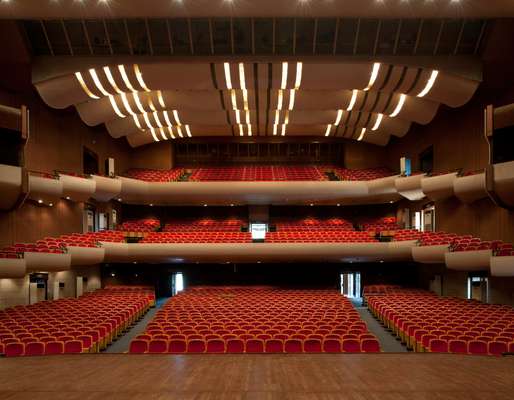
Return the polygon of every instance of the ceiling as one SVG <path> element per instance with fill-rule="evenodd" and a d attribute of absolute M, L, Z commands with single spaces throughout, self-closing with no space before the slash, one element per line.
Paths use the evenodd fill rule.
<path fill-rule="evenodd" d="M 510 0 L 336 0 L 261 0 L 257 1 L 241 0 L 97 0 L 8 0 L 0 2 L 0 17 L 8 18 L 101 18 L 107 15 L 111 18 L 158 17 L 176 16 L 181 17 L 299 17 L 307 16 L 320 17 L 342 16 L 376 18 L 473 18 L 482 17 L 489 18 L 514 16 L 514 3 Z"/>

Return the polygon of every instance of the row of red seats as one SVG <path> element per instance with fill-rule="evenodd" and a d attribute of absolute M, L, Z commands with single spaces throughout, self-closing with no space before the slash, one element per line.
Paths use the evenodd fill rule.
<path fill-rule="evenodd" d="M 125 176 L 130 178 L 137 179 L 150 182 L 166 182 L 177 181 L 181 177 L 185 170 L 181 168 L 175 168 L 170 170 L 162 170 L 140 169 L 131 169 L 126 172 Z"/>
<path fill-rule="evenodd" d="M 300 353 L 337 353 L 348 352 L 352 353 L 365 352 L 380 352 L 380 344 L 375 338 L 363 339 L 347 339 L 341 340 L 336 338 L 322 340 L 315 338 L 301 340 L 293 338 L 284 340 L 271 338 L 265 340 L 256 338 L 248 339 L 233 338 L 225 339 L 211 339 L 207 340 L 197 339 L 186 340 L 182 339 L 155 339 L 147 340 L 139 338 L 134 340 L 130 343 L 129 354 L 155 354 L 170 353 L 174 354 L 189 353 Z"/>
<path fill-rule="evenodd" d="M 160 228 L 161 223 L 158 219 L 150 218 L 144 218 L 146 219 L 131 220 L 123 222 L 117 229 L 118 231 L 135 232 L 150 232 L 155 231 Z"/>
<path fill-rule="evenodd" d="M 248 226 L 247 222 L 240 218 L 231 217 L 224 219 L 205 218 L 195 219 L 177 219 L 166 223 L 163 229 L 163 232 L 185 232 L 222 231 L 227 232 L 225 231 L 239 232 L 243 226 Z"/>
<path fill-rule="evenodd" d="M 366 299 L 371 312 L 399 337 L 406 345 L 416 351 L 454 352 L 487 355 L 498 355 L 508 351 L 514 340 L 514 310 L 511 306 L 486 304 L 458 298 L 439 297 L 432 293 L 418 290 L 396 289 L 379 295 L 366 295 Z"/>
<path fill-rule="evenodd" d="M 317 166 L 286 166 L 269 165 L 265 166 L 241 166 L 213 167 L 197 168 L 193 169 L 189 179 L 192 181 L 318 181 L 327 180 L 327 178 Z"/>
<path fill-rule="evenodd" d="M 15 356 L 89 352 L 96 352 L 106 347 L 126 329 L 142 316 L 155 300 L 154 292 L 146 288 L 139 289 L 103 289 L 82 296 L 77 299 L 62 299 L 54 301 L 46 301 L 27 306 L 17 306 L 0 311 L 0 353 L 9 356 Z"/>
<path fill-rule="evenodd" d="M 359 344 L 357 352 L 361 350 L 360 342 L 366 339 L 376 340 L 348 299 L 333 291 L 323 290 L 286 290 L 267 287 L 202 287 L 189 289 L 168 301 L 156 314 L 153 320 L 148 324 L 144 333 L 135 339 L 141 342 L 133 345 L 143 351 L 155 352 L 149 348 L 153 341 L 160 341 L 156 346 L 164 352 L 207 352 L 211 340 L 218 352 L 232 352 L 229 342 L 237 345 L 241 352 L 248 351 L 246 346 L 249 342 L 251 347 L 250 353 L 259 349 L 264 353 L 267 341 L 273 340 L 274 347 L 287 352 L 286 343 L 291 340 L 301 344 L 301 351 L 305 351 L 304 340 L 321 345 L 329 340 L 342 344 L 342 340 L 352 340 Z M 176 346 L 170 350 L 171 343 Z M 195 343 L 192 348 L 188 343 Z"/>
<path fill-rule="evenodd" d="M 424 232 L 420 234 L 420 246 L 447 245 L 449 246 L 451 251 L 464 251 L 487 250 L 492 250 L 494 256 L 514 256 L 513 244 L 505 243 L 500 240 L 488 241 L 483 241 L 479 238 L 475 238 L 470 235 L 459 235 L 451 233 L 441 232 Z"/>
<path fill-rule="evenodd" d="M 204 232 L 183 232 L 185 233 L 157 232 L 148 234 L 140 243 L 252 243 L 252 238 L 250 232 L 210 232 L 206 231 Z"/>
<path fill-rule="evenodd" d="M 349 169 L 338 167 L 334 167 L 327 170 L 332 171 L 338 176 L 340 180 L 347 181 L 364 181 L 377 179 L 382 178 L 389 176 L 394 175 L 389 169 L 385 168 L 354 169 Z"/>

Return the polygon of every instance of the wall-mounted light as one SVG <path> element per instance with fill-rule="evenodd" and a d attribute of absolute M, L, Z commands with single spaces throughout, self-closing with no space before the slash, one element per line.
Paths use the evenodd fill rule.
<path fill-rule="evenodd" d="M 379 113 L 375 122 L 374 126 L 372 127 L 372 131 L 374 131 L 378 130 L 382 122 L 383 118 L 383 114 Z"/>
<path fill-rule="evenodd" d="M 357 99 L 358 91 L 359 90 L 355 89 L 352 92 L 352 96 L 349 104 L 346 110 L 349 111 L 351 111 L 354 107 Z"/>
<path fill-rule="evenodd" d="M 434 85 L 439 73 L 439 71 L 435 70 L 433 70 L 424 88 L 417 96 L 417 97 L 421 98 L 428 94 Z"/>
<path fill-rule="evenodd" d="M 362 128 L 361 131 L 361 132 L 357 140 L 359 141 L 363 141 L 361 140 L 363 139 L 367 129 L 366 128 Z"/>
<path fill-rule="evenodd" d="M 377 79 L 381 64 L 379 63 L 374 63 L 373 66 L 369 82 L 367 86 L 364 90 L 365 91 L 366 91 L 370 90 L 376 81 Z"/>
<path fill-rule="evenodd" d="M 83 90 L 90 98 L 95 99 L 100 99 L 100 97 L 96 95 L 90 90 L 85 82 L 81 73 L 79 72 L 75 72 L 75 76 L 76 78 Z"/>
<path fill-rule="evenodd" d="M 394 117 L 398 116 L 402 109 L 404 105 L 406 99 L 406 95 L 401 93 L 400 98 L 396 107 L 392 114 L 390 114 L 390 117 L 394 118 Z"/>

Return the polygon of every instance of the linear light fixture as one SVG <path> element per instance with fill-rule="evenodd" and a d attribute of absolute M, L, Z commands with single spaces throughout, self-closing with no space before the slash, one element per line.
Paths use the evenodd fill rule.
<path fill-rule="evenodd" d="M 301 84 L 302 77 L 303 63 L 301 62 L 297 62 L 296 75 L 295 85 L 295 89 L 299 89 Z"/>
<path fill-rule="evenodd" d="M 343 114 L 343 110 L 341 109 L 339 109 L 337 115 L 334 125 L 337 126 L 340 124 Z"/>
<path fill-rule="evenodd" d="M 248 136 L 252 136 L 252 125 L 250 124 L 247 125 L 248 132 Z"/>
<path fill-rule="evenodd" d="M 173 115 L 177 125 L 182 125 L 181 121 L 180 120 L 179 115 L 177 110 L 173 110 Z"/>
<path fill-rule="evenodd" d="M 224 69 L 226 84 L 227 87 L 230 91 L 232 88 L 231 76 L 230 69 L 230 64 L 227 62 L 225 62 L 224 65 Z"/>
<path fill-rule="evenodd" d="M 165 140 L 169 140 L 168 139 L 165 134 L 162 126 L 161 128 L 160 126 L 159 131 L 160 133 L 162 138 Z"/>
<path fill-rule="evenodd" d="M 438 70 L 433 70 L 429 78 L 425 87 L 417 96 L 417 97 L 421 98 L 428 94 L 432 88 L 438 76 L 439 72 Z"/>
<path fill-rule="evenodd" d="M 281 136 L 285 136 L 286 132 L 286 124 L 283 124 L 282 127 Z"/>
<path fill-rule="evenodd" d="M 191 130 L 190 131 L 190 127 L 187 123 L 187 125 L 185 125 L 186 132 L 188 137 L 192 137 Z"/>
<path fill-rule="evenodd" d="M 167 125 L 167 126 L 172 127 L 173 125 L 170 120 L 169 115 L 167 111 L 164 111 L 163 113 L 165 121 Z"/>
<path fill-rule="evenodd" d="M 134 121 L 135 125 L 141 130 L 143 130 L 143 129 L 140 123 L 138 116 L 136 114 L 132 114 Z"/>
<path fill-rule="evenodd" d="M 276 125 L 279 124 L 280 116 L 280 112 L 279 110 L 275 110 L 275 120 L 274 124 Z"/>
<path fill-rule="evenodd" d="M 239 124 L 239 128 L 240 136 L 244 136 L 244 134 L 243 125 L 241 124 Z"/>
<path fill-rule="evenodd" d="M 150 107 L 151 111 L 157 111 L 157 110 L 153 102 L 151 92 L 149 93 L 147 93 L 148 105 Z"/>
<path fill-rule="evenodd" d="M 376 81 L 377 79 L 381 64 L 379 63 L 374 63 L 373 66 L 372 71 L 368 85 L 364 90 L 365 91 L 366 91 L 370 90 Z"/>
<path fill-rule="evenodd" d="M 122 93 L 121 96 L 123 104 L 127 112 L 131 115 L 136 115 L 136 114 L 132 109 L 129 102 L 128 103 L 128 99 L 125 93 Z"/>
<path fill-rule="evenodd" d="M 330 134 L 332 126 L 331 124 L 328 124 L 327 127 L 325 134 L 325 135 L 327 138 Z"/>
<path fill-rule="evenodd" d="M 166 105 L 164 100 L 163 95 L 161 90 L 158 90 L 157 93 L 158 101 L 161 107 L 164 109 L 166 108 Z"/>
<path fill-rule="evenodd" d="M 246 90 L 244 90 L 242 91 L 243 95 L 243 100 L 244 110 L 248 110 L 249 109 L 248 102 L 248 91 Z"/>
<path fill-rule="evenodd" d="M 179 125 L 175 128 L 177 128 L 177 132 L 180 137 L 183 138 L 183 135 L 182 130 L 180 125 Z"/>
<path fill-rule="evenodd" d="M 286 111 L 285 117 L 284 120 L 284 124 L 287 124 L 285 125 L 289 124 L 289 111 Z"/>
<path fill-rule="evenodd" d="M 136 91 L 132 85 L 129 79 L 125 69 L 124 65 L 120 64 L 119 66 L 118 64 L 118 69 L 125 85 L 130 91 L 134 92 Z"/>
<path fill-rule="evenodd" d="M 156 137 L 156 133 L 154 129 L 155 128 L 150 128 L 150 131 L 153 138 L 155 142 L 159 142 L 159 140 L 157 136 Z"/>
<path fill-rule="evenodd" d="M 239 63 L 239 72 L 240 82 L 240 86 L 242 90 L 246 90 L 245 74 L 244 65 L 243 63 Z"/>
<path fill-rule="evenodd" d="M 147 113 L 145 113 L 147 112 L 143 113 L 143 117 L 146 124 L 149 129 L 153 129 L 153 125 L 151 124 Z"/>
<path fill-rule="evenodd" d="M 141 101 L 140 100 L 138 92 L 132 92 L 132 96 L 136 105 L 137 108 L 142 114 L 146 112 L 146 111 L 142 105 Z"/>
<path fill-rule="evenodd" d="M 249 124 L 250 124 L 250 111 L 248 110 L 246 110 L 246 123 Z"/>
<path fill-rule="evenodd" d="M 352 96 L 349 104 L 347 108 L 347 111 L 351 111 L 354 107 L 357 99 L 358 91 L 359 90 L 355 89 L 352 92 Z"/>
<path fill-rule="evenodd" d="M 100 97 L 95 95 L 88 87 L 83 78 L 82 74 L 79 72 L 75 72 L 75 76 L 77 80 L 81 86 L 83 90 L 90 98 L 95 99 L 100 99 Z"/>
<path fill-rule="evenodd" d="M 361 140 L 363 139 L 367 129 L 366 128 L 362 128 L 361 131 L 360 135 L 357 140 L 359 141 L 363 141 Z"/>
<path fill-rule="evenodd" d="M 143 76 L 138 65 L 139 64 L 134 64 L 134 70 L 136 77 L 137 80 L 142 89 L 146 91 L 146 92 L 150 92 L 150 90 L 147 86 L 143 78 Z"/>
<path fill-rule="evenodd" d="M 395 117 L 400 113 L 404 105 L 406 99 L 406 95 L 401 93 L 400 98 L 396 107 L 392 114 L 390 114 L 390 117 L 394 118 Z"/>
<path fill-rule="evenodd" d="M 167 128 L 170 135 L 172 139 L 175 139 L 175 137 L 173 133 L 173 130 L 171 126 L 168 126 Z"/>
<path fill-rule="evenodd" d="M 231 92 L 231 98 L 232 106 L 233 110 L 238 110 L 237 101 L 236 93 L 235 90 L 231 89 L 230 94 Z"/>
<path fill-rule="evenodd" d="M 287 86 L 288 68 L 288 64 L 287 62 L 283 62 L 282 65 L 282 74 L 281 85 L 281 89 L 285 90 Z"/>
<path fill-rule="evenodd" d="M 110 69 L 108 66 L 104 66 L 103 69 L 105 75 L 109 83 L 115 91 L 115 92 L 119 94 L 123 93 L 119 87 L 118 86 L 114 79 Z"/>
<path fill-rule="evenodd" d="M 279 89 L 278 94 L 278 99 L 277 110 L 281 110 L 283 105 L 283 90 L 281 89 Z"/>
<path fill-rule="evenodd" d="M 114 97 L 115 96 L 109 96 L 109 99 L 112 107 L 116 115 L 117 115 L 121 118 L 125 118 L 127 116 L 121 112 L 118 106 Z"/>
<path fill-rule="evenodd" d="M 95 85 L 100 92 L 105 96 L 109 96 L 111 95 L 103 86 L 100 80 L 99 79 L 95 69 L 94 68 L 90 68 L 92 69 L 89 69 L 89 73 Z"/>
<path fill-rule="evenodd" d="M 372 131 L 374 131 L 378 130 L 382 122 L 383 118 L 384 115 L 381 113 L 379 113 L 375 122 L 374 126 L 372 127 Z"/>
<path fill-rule="evenodd" d="M 164 127 L 163 126 L 159 118 L 158 113 L 156 110 L 154 113 L 153 111 L 153 116 L 156 122 L 158 127 L 160 128 Z"/>
<path fill-rule="evenodd" d="M 239 126 L 241 124 L 240 113 L 240 111 L 239 110 L 235 110 L 236 122 Z"/>
<path fill-rule="evenodd" d="M 275 136 L 277 135 L 277 131 L 278 127 L 275 123 L 273 126 L 273 135 Z"/>
<path fill-rule="evenodd" d="M 295 89 L 291 89 L 290 92 L 289 106 L 289 110 L 293 110 L 295 102 L 295 97 L 296 91 Z"/>

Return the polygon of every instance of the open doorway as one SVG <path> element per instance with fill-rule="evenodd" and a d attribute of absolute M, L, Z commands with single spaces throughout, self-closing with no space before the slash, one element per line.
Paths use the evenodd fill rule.
<path fill-rule="evenodd" d="M 481 302 L 488 303 L 488 295 L 489 297 L 488 288 L 488 278 L 483 276 L 474 276 L 472 275 L 468 277 L 467 288 L 467 298 L 469 299 L 476 300 Z"/>
<path fill-rule="evenodd" d="M 340 274 L 340 285 L 341 293 L 346 297 L 353 299 L 357 299 L 361 298 L 361 276 L 360 272 L 346 272 Z"/>
<path fill-rule="evenodd" d="M 177 272 L 173 274 L 172 274 L 171 278 L 172 282 L 171 281 L 172 292 L 172 296 L 174 296 L 183 291 L 185 287 L 184 276 L 182 272 Z"/>

